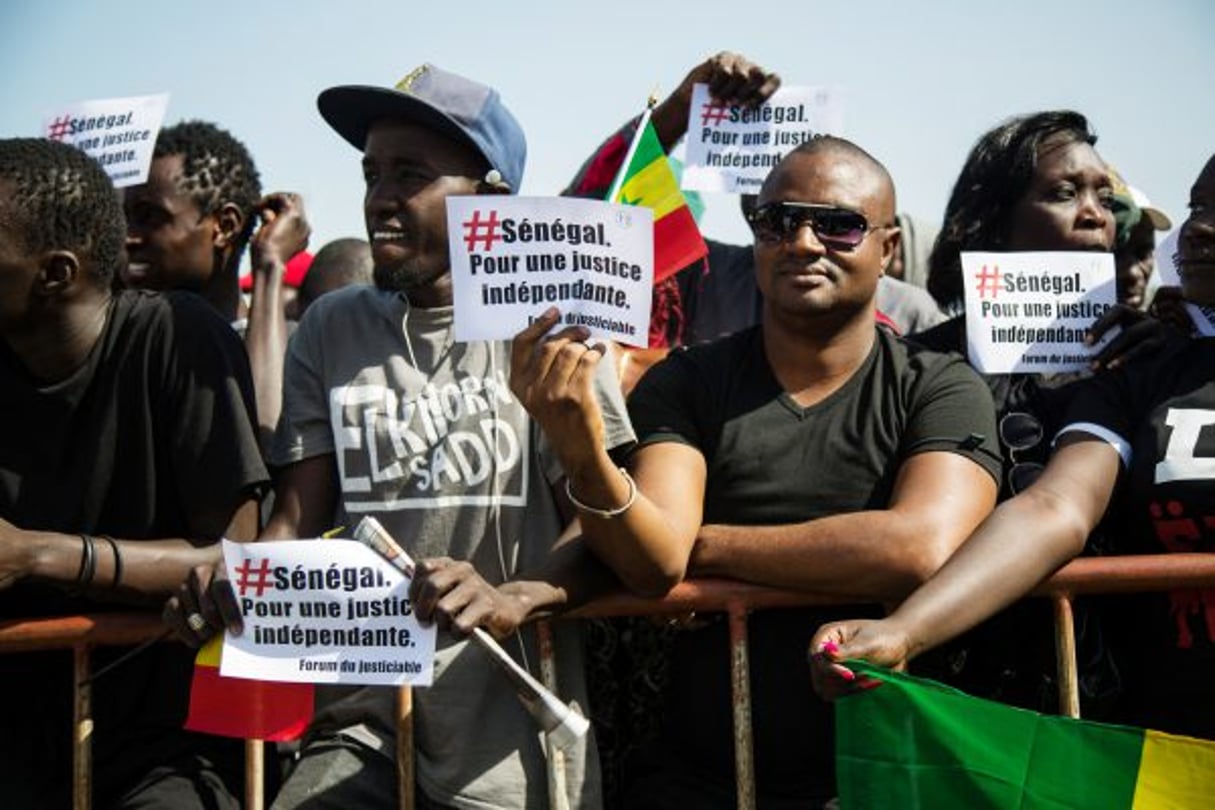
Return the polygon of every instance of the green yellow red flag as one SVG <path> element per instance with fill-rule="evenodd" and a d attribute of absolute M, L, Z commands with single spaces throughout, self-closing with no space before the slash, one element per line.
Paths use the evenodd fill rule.
<path fill-rule="evenodd" d="M 659 283 L 682 268 L 707 255 L 708 251 L 692 213 L 683 195 L 647 113 L 641 120 L 628 155 L 613 186 L 608 201 L 648 207 L 653 210 L 654 230 L 654 284 Z"/>
<path fill-rule="evenodd" d="M 1040 714 L 973 697 L 937 683 L 877 668 L 859 661 L 846 664 L 858 674 L 881 682 L 836 702 L 836 749 L 839 796 L 842 810 L 970 808 L 1041 810 L 1154 810 L 1215 807 L 1215 742 L 1132 728 Z"/>

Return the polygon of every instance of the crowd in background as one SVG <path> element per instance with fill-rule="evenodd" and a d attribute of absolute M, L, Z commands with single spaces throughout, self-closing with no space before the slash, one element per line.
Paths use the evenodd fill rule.
<path fill-rule="evenodd" d="M 394 87 L 338 86 L 320 94 L 319 113 L 350 144 L 365 181 L 366 238 L 338 239 L 309 254 L 310 224 L 300 195 L 263 189 L 253 157 L 223 122 L 182 121 L 160 131 L 147 182 L 116 195 L 102 169 L 73 147 L 35 139 L 0 139 L 0 613 L 5 619 L 161 607 L 178 637 L 194 647 L 240 618 L 218 554 L 218 540 L 303 539 L 374 513 L 420 562 L 410 591 L 418 617 L 441 626 L 434 686 L 417 691 L 417 801 L 421 808 L 548 806 L 545 745 L 506 681 L 465 640 L 474 626 L 491 630 L 524 665 L 538 660 L 532 621 L 619 589 L 658 596 L 689 577 L 718 576 L 846 598 L 842 607 L 756 611 L 749 622 L 757 796 L 760 808 L 830 807 L 835 796 L 831 706 L 810 689 L 810 668 L 827 698 L 852 687 L 847 657 L 912 667 L 987 698 L 1052 712 L 1054 659 L 1040 606 L 1017 600 L 1075 555 L 1215 551 L 1215 342 L 1199 334 L 1185 304 L 1215 305 L 1215 158 L 1198 168 L 1187 214 L 1171 217 L 1101 158 L 1092 124 L 1078 111 L 1021 113 L 975 135 L 939 226 L 898 209 L 898 181 L 863 144 L 824 134 L 794 148 L 740 206 L 755 239 L 747 246 L 708 240 L 709 254 L 655 286 L 650 342 L 662 359 L 622 388 L 618 352 L 548 309 L 512 340 L 456 343 L 444 201 L 451 195 L 516 194 L 528 159 L 524 129 L 492 87 L 424 64 Z M 569 807 L 733 807 L 735 792 L 726 623 L 701 615 L 669 626 L 646 621 L 560 622 L 555 637 L 561 695 L 586 710 L 596 730 L 563 758 Z M 95 685 L 95 802 L 102 807 L 237 807 L 241 794 L 240 743 L 182 730 L 193 651 L 169 642 L 139 653 Z M 1119 304 L 1091 327 L 1092 340 L 1121 327 L 1083 375 L 978 374 L 968 362 L 962 252 L 1091 251 L 1113 253 Z M 1215 595 L 1204 591 L 1114 597 L 1081 606 L 1085 714 L 1215 740 L 1209 690 L 1215 670 Z M 308 734 L 271 784 L 276 809 L 397 805 L 394 689 L 326 689 Z M 0 661 L 0 794 L 6 807 L 67 806 L 71 672 L 62 655 L 41 652 Z M 694 84 L 728 105 L 759 106 L 781 86 L 775 72 L 725 52 L 696 65 L 651 117 L 664 151 L 685 136 Z M 520 448 L 482 481 L 432 481 L 448 491 L 420 493 L 418 480 L 462 427 L 478 435 Z M 607 135 L 563 193 L 601 199 L 620 168 L 638 121 Z M 1179 286 L 1149 293 L 1156 237 L 1177 222 Z M 444 431 L 412 431 L 418 409 L 448 407 Z M 369 437 L 365 447 L 342 441 L 350 430 Z"/>

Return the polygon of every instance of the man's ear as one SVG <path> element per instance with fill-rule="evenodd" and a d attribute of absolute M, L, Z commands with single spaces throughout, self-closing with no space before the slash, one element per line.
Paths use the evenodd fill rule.
<path fill-rule="evenodd" d="M 897 226 L 891 226 L 884 229 L 884 233 L 882 247 L 882 263 L 881 265 L 882 275 L 885 275 L 895 256 L 901 248 L 901 229 Z"/>
<path fill-rule="evenodd" d="M 56 250 L 43 254 L 40 263 L 40 272 L 36 282 L 39 293 L 45 296 L 50 297 L 61 294 L 72 287 L 81 273 L 81 266 L 78 258 L 72 251 Z"/>
<path fill-rule="evenodd" d="M 215 248 L 222 250 L 231 246 L 238 241 L 242 234 L 246 224 L 246 217 L 235 203 L 226 202 L 213 214 L 215 222 L 213 243 Z"/>

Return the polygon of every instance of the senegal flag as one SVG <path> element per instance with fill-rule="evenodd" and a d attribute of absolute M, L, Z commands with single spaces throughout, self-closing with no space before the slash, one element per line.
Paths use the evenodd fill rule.
<path fill-rule="evenodd" d="M 685 266 L 707 255 L 708 251 L 694 218 L 683 196 L 648 115 L 643 117 L 628 156 L 613 187 L 616 191 L 608 201 L 652 208 L 654 224 L 654 284 L 659 283 Z"/>
<path fill-rule="evenodd" d="M 836 739 L 838 784 L 841 810 L 939 809 L 1098 810 L 1153 810 L 1215 807 L 1215 742 L 1039 714 L 972 697 L 940 684 L 850 661 L 846 666 L 881 683 L 836 702 Z"/>
<path fill-rule="evenodd" d="M 219 672 L 222 636 L 217 636 L 202 647 L 197 655 L 190 694 L 189 710 L 185 729 L 224 736 L 275 741 L 296 739 L 304 732 L 313 715 L 314 685 L 306 683 L 283 683 L 223 677 Z"/>

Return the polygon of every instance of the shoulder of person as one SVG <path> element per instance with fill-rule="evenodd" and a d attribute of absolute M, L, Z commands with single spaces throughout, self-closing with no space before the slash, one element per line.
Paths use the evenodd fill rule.
<path fill-rule="evenodd" d="M 929 350 L 941 353 L 954 353 L 960 355 L 965 345 L 965 317 L 959 315 L 948 319 L 928 329 L 905 336 L 908 342 Z"/>
<path fill-rule="evenodd" d="M 349 285 L 319 297 L 309 306 L 298 324 L 297 329 L 305 332 L 341 322 L 366 322 L 369 317 L 382 317 L 399 321 L 406 308 L 400 293 L 380 289 L 372 285 Z"/>
<path fill-rule="evenodd" d="M 117 294 L 114 312 L 118 327 L 129 332 L 146 332 L 164 348 L 172 346 L 213 344 L 228 347 L 241 347 L 240 338 L 232 327 L 206 300 L 194 293 L 180 290 L 160 292 L 140 290 L 125 290 Z"/>
<path fill-rule="evenodd" d="M 959 365 L 970 369 L 969 365 L 959 353 L 935 348 L 917 340 L 914 336 L 908 337 L 897 335 L 888 330 L 877 328 L 878 339 L 883 345 L 883 350 L 897 360 L 903 361 L 916 369 L 936 369 Z"/>

